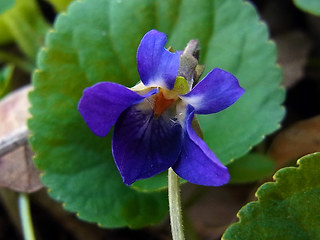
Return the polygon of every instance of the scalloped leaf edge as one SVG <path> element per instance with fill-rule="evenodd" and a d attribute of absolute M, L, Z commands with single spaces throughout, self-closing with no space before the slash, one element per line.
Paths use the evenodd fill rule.
<path fill-rule="evenodd" d="M 227 233 L 232 227 L 237 226 L 243 223 L 243 217 L 244 217 L 243 213 L 249 208 L 255 208 L 257 204 L 260 204 L 264 197 L 265 196 L 261 196 L 269 193 L 278 187 L 279 183 L 282 183 L 283 179 L 281 179 L 284 175 L 288 175 L 288 172 L 293 173 L 298 173 L 304 171 L 306 165 L 308 164 L 309 158 L 313 158 L 316 157 L 320 159 L 320 152 L 314 152 L 316 153 L 309 154 L 304 156 L 297 160 L 297 166 L 293 167 L 286 167 L 279 170 L 273 175 L 273 178 L 274 182 L 269 182 L 265 183 L 258 188 L 255 194 L 255 195 L 258 199 L 256 201 L 250 202 L 241 208 L 237 214 L 238 220 L 238 222 L 232 224 L 227 228 L 222 237 L 221 240 L 231 240 L 230 238 L 226 238 Z M 320 164 L 320 160 L 319 161 Z"/>

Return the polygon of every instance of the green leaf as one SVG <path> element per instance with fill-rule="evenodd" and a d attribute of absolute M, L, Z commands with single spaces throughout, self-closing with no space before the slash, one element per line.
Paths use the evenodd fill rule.
<path fill-rule="evenodd" d="M 273 173 L 275 168 L 275 164 L 273 160 L 268 157 L 267 156 L 255 153 L 250 153 L 238 159 L 227 165 L 231 178 L 229 183 L 247 183 L 256 181 L 265 178 L 269 176 Z"/>
<path fill-rule="evenodd" d="M 68 5 L 73 1 L 71 0 L 45 0 L 51 3 L 54 7 L 57 12 L 61 12 L 66 10 Z"/>
<path fill-rule="evenodd" d="M 29 140 L 36 154 L 35 163 L 45 174 L 43 181 L 51 190 L 51 196 L 65 203 L 68 210 L 79 213 L 80 218 L 90 221 L 99 222 L 105 227 L 123 226 L 127 225 L 136 227 L 158 222 L 167 211 L 166 197 L 164 192 L 144 193 L 125 187 L 114 164 L 110 150 L 111 134 L 104 138 L 96 137 L 87 127 L 77 110 L 78 101 L 82 94 L 83 89 L 101 81 L 112 81 L 131 87 L 139 81 L 136 65 L 136 51 L 141 39 L 146 32 L 154 28 L 168 34 L 168 45 L 178 50 L 183 48 L 191 38 L 198 38 L 202 47 L 201 59 L 207 66 L 207 72 L 214 67 L 223 67 L 236 75 L 247 92 L 236 105 L 223 112 L 201 119 L 202 126 L 209 145 L 225 163 L 246 153 L 250 147 L 260 141 L 263 135 L 271 132 L 277 128 L 284 111 L 280 107 L 285 92 L 279 89 L 282 73 L 275 66 L 276 54 L 274 44 L 268 42 L 268 33 L 265 25 L 260 23 L 256 12 L 252 6 L 239 0 L 205 0 L 201 1 L 185 0 L 134 0 L 85 0 L 71 3 L 66 14 L 60 15 L 55 22 L 54 29 L 47 34 L 45 48 L 38 54 L 38 67 L 33 76 L 34 90 L 30 96 L 32 118 L 28 123 L 33 135 Z M 161 176 L 157 182 L 152 179 L 144 180 L 140 190 L 153 190 L 164 187 L 168 181 Z M 125 215 L 121 208 L 127 209 Z"/>
<path fill-rule="evenodd" d="M 137 181 L 133 184 L 132 183 L 132 188 L 142 192 L 147 192 L 154 191 L 165 190 L 167 189 L 168 181 L 168 175 L 167 171 L 150 178 Z"/>
<path fill-rule="evenodd" d="M 239 158 L 249 151 L 251 147 L 264 139 L 264 135 L 271 133 L 280 127 L 279 123 L 284 115 L 284 108 L 280 106 L 284 98 L 284 89 L 279 88 L 282 80 L 281 72 L 280 68 L 275 66 L 277 58 L 275 44 L 269 40 L 268 31 L 264 23 L 259 20 L 256 10 L 250 4 L 239 1 L 213 1 L 214 6 L 217 10 L 214 14 L 214 19 L 211 23 L 207 20 L 209 30 L 205 31 L 210 33 L 210 37 L 201 41 L 204 50 L 209 49 L 204 55 L 203 61 L 206 65 L 206 72 L 215 67 L 224 69 L 234 74 L 239 80 L 241 85 L 246 91 L 244 95 L 233 105 L 229 108 L 216 114 L 206 116 L 202 115 L 198 117 L 204 136 L 205 141 L 223 163 L 227 164 L 233 159 Z"/>
<path fill-rule="evenodd" d="M 1 0 L 0 3 L 0 14 L 1 14 L 7 10 L 14 6 L 15 2 L 15 0 Z"/>
<path fill-rule="evenodd" d="M 0 98 L 1 98 L 7 94 L 10 90 L 10 84 L 12 79 L 14 67 L 13 65 L 8 65 L 1 69 L 0 72 Z"/>
<path fill-rule="evenodd" d="M 164 172 L 159 174 L 151 178 L 147 179 L 139 180 L 132 184 L 132 188 L 133 188 L 138 191 L 145 192 L 159 191 L 163 190 L 167 190 L 168 184 L 168 172 L 166 171 Z M 187 181 L 181 178 L 180 179 L 180 183 L 182 184 L 187 182 Z"/>
<path fill-rule="evenodd" d="M 318 0 L 294 0 L 295 5 L 302 10 L 311 14 L 317 15 L 320 16 L 320 1 Z"/>
<path fill-rule="evenodd" d="M 299 167 L 288 167 L 280 170 L 274 175 L 275 182 L 266 183 L 261 186 L 256 193 L 258 201 L 250 203 L 241 209 L 238 214 L 239 222 L 232 225 L 228 228 L 223 236 L 222 240 L 265 240 L 278 239 L 285 240 L 308 239 L 319 239 L 320 233 L 320 200 L 320 153 L 315 153 L 306 156 L 298 160 Z"/>
<path fill-rule="evenodd" d="M 40 47 L 43 43 L 43 39 L 44 35 L 48 28 L 48 25 L 43 18 L 37 5 L 35 0 L 17 0 L 13 8 L 8 10 L 0 16 L 0 28 L 1 32 L 0 38 L 0 44 L 9 42 L 13 40 L 18 44 L 20 48 L 24 53 L 27 56 L 32 60 L 34 60 L 37 52 Z M 5 34 L 1 34 L 3 30 Z"/>

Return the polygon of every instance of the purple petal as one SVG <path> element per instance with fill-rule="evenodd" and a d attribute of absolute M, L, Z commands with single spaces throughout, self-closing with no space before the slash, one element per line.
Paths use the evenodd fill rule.
<path fill-rule="evenodd" d="M 151 177 L 166 170 L 174 164 L 178 159 L 180 152 L 183 133 L 181 126 L 175 118 L 170 116 L 168 110 L 158 117 L 155 117 L 152 109 L 146 109 L 146 101 L 131 107 L 122 113 L 115 126 L 112 146 L 114 159 L 125 184 L 130 185 L 137 180 Z"/>
<path fill-rule="evenodd" d="M 182 146 L 181 155 L 179 161 L 172 167 L 175 172 L 182 178 L 192 183 L 200 185 L 211 186 L 220 186 L 227 183 L 229 181 L 230 177 L 228 170 L 218 159 L 202 139 L 198 137 L 192 127 L 192 120 L 194 116 L 194 109 L 189 106 L 187 115 L 184 138 Z"/>
<path fill-rule="evenodd" d="M 150 91 L 146 96 L 141 96 L 127 88 L 121 85 L 115 83 L 109 82 L 103 82 L 95 84 L 94 86 L 85 89 L 81 98 L 78 105 L 78 109 L 84 120 L 93 133 L 99 136 L 104 137 L 108 133 L 110 129 L 115 123 L 118 118 L 122 112 L 130 106 L 137 103 L 141 101 L 146 97 L 154 93 L 155 90 Z"/>
<path fill-rule="evenodd" d="M 191 105 L 195 108 L 195 113 L 200 114 L 206 114 L 215 113 L 220 111 L 230 106 L 238 100 L 243 94 L 245 90 L 241 88 L 237 79 L 230 73 L 218 68 L 215 68 L 205 76 L 203 80 L 201 81 L 188 93 L 186 95 L 180 96 L 184 101 Z"/>
<path fill-rule="evenodd" d="M 174 85 L 178 71 L 179 65 L 179 54 L 170 52 L 166 49 L 164 47 L 167 41 L 165 34 L 160 32 L 156 30 L 151 30 L 145 34 L 141 41 L 137 51 L 137 66 L 140 77 L 142 82 L 147 86 L 161 87 L 169 89 L 172 89 Z"/>

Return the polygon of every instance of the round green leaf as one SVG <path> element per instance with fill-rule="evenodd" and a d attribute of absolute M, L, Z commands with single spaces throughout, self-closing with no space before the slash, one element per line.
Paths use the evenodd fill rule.
<path fill-rule="evenodd" d="M 271 176 L 275 169 L 275 162 L 267 156 L 255 153 L 250 153 L 238 159 L 227 165 L 231 178 L 229 183 L 247 183 L 252 182 Z"/>
<path fill-rule="evenodd" d="M 295 5 L 302 10 L 311 14 L 317 15 L 320 16 L 320 1 L 318 0 L 294 0 Z"/>
<path fill-rule="evenodd" d="M 320 233 L 320 204 L 319 200 L 320 196 L 320 153 L 313 153 L 302 158 L 298 161 L 299 167 L 288 167 L 280 170 L 274 175 L 275 182 L 263 184 L 258 190 L 256 194 L 258 198 L 258 201 L 250 203 L 238 212 L 239 222 L 232 225 L 227 230 L 223 236 L 222 240 L 267 240 L 278 239 L 285 240 L 308 239 L 319 239 Z"/>
<path fill-rule="evenodd" d="M 30 95 L 32 119 L 28 122 L 32 135 L 30 142 L 36 154 L 35 163 L 44 173 L 43 182 L 51 189 L 50 193 L 52 197 L 65 203 L 68 210 L 79 213 L 80 218 L 94 222 L 98 222 L 107 227 L 126 226 L 138 227 L 159 221 L 167 211 L 166 197 L 164 192 L 147 193 L 136 191 L 123 185 L 113 161 L 110 148 L 111 134 L 105 138 L 96 137 L 86 126 L 77 110 L 77 104 L 84 88 L 101 81 L 111 81 L 120 83 L 130 87 L 137 83 L 139 78 L 136 66 L 136 50 L 143 35 L 153 28 L 168 34 L 168 45 L 177 50 L 182 49 L 192 37 L 199 39 L 202 47 L 201 62 L 207 64 L 206 72 L 215 67 L 221 67 L 231 72 L 238 77 L 246 92 L 239 102 L 225 111 L 211 116 L 202 117 L 200 121 L 204 130 L 205 138 L 209 145 L 225 164 L 230 160 L 246 153 L 250 147 L 261 140 L 262 136 L 275 130 L 283 115 L 283 109 L 279 108 L 285 94 L 279 88 L 282 73 L 275 66 L 276 53 L 274 44 L 270 43 L 265 25 L 259 22 L 255 9 L 250 5 L 239 0 L 205 0 L 201 1 L 185 0 L 134 0 L 86 0 L 71 3 L 66 14 L 61 14 L 57 19 L 53 30 L 47 33 L 45 47 L 38 55 L 38 67 L 33 76 L 34 90 Z M 154 191 L 154 181 L 150 180 L 141 188 Z M 166 178 L 161 177 L 155 188 L 162 188 L 166 183 Z"/>

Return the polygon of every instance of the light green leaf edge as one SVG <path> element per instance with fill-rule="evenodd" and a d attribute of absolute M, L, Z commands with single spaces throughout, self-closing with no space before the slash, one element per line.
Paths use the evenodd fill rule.
<path fill-rule="evenodd" d="M 289 167 L 279 170 L 274 176 L 275 182 L 269 182 L 262 185 L 257 191 L 256 195 L 258 200 L 248 204 L 241 209 L 238 214 L 239 222 L 231 225 L 223 235 L 222 240 L 278 240 L 296 240 L 319 239 L 320 235 L 320 163 L 320 153 L 315 153 L 302 157 L 297 161 L 298 167 Z"/>
<path fill-rule="evenodd" d="M 315 15 L 320 16 L 320 1 L 318 0 L 293 0 L 294 4 L 300 9 L 310 14 L 311 14 Z"/>

